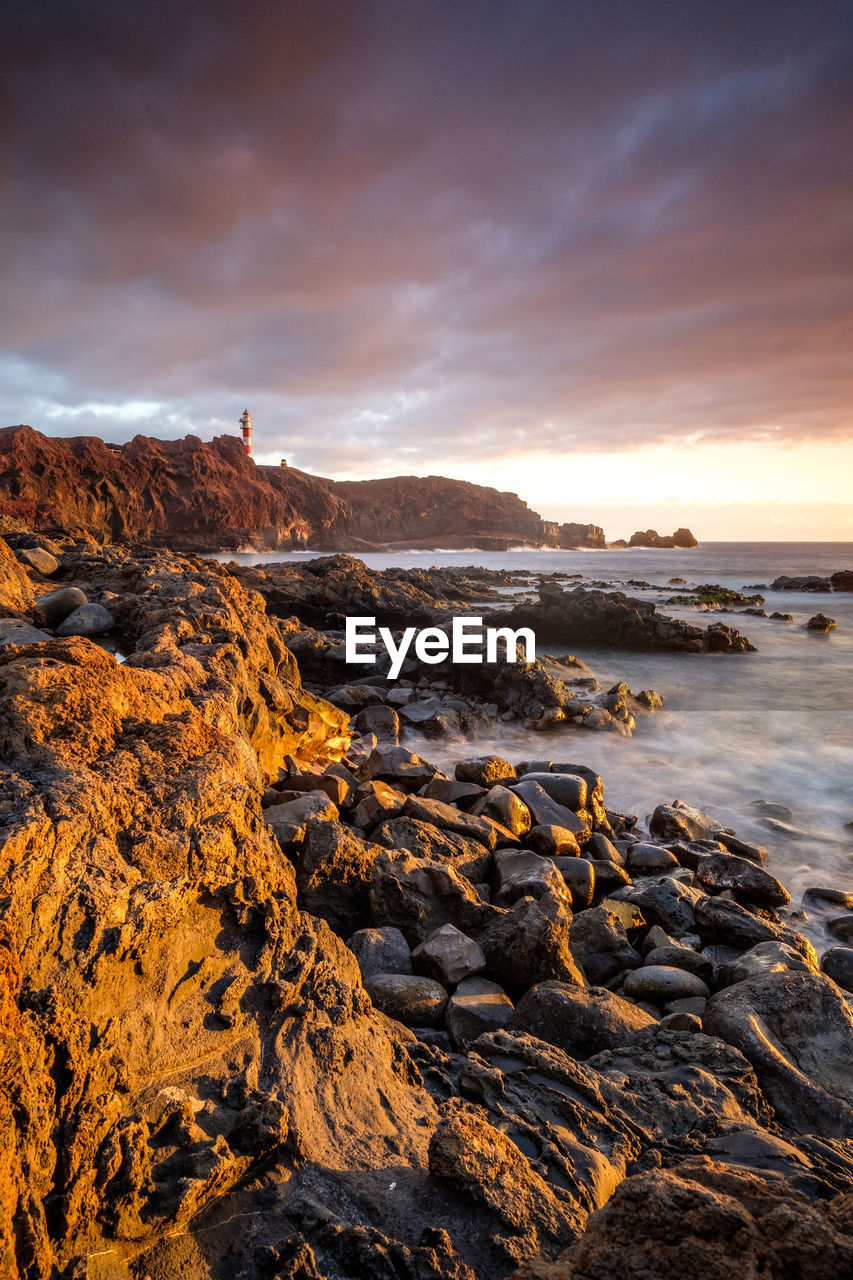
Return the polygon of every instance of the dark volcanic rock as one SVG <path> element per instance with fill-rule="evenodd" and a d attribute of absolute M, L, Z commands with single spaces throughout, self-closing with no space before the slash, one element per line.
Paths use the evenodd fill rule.
<path fill-rule="evenodd" d="M 794 1274 L 816 1280 L 837 1280 L 853 1268 L 853 1236 L 848 1232 L 849 1210 L 846 1205 L 835 1220 L 831 1208 L 791 1189 L 771 1175 L 765 1179 L 734 1164 L 711 1165 L 700 1158 L 669 1168 L 640 1173 L 623 1182 L 607 1205 L 589 1219 L 584 1236 L 555 1262 L 531 1262 L 515 1272 L 511 1280 L 621 1280 L 625 1275 L 625 1258 L 630 1258 L 631 1280 L 716 1280 L 725 1275 L 742 1280 L 787 1280 Z"/>
<path fill-rule="evenodd" d="M 4 514 L 37 529 L 85 530 L 107 540 L 159 542 L 196 549 L 251 544 L 274 549 L 313 545 L 325 551 L 455 544 L 496 550 L 515 545 L 601 545 L 604 535 L 590 525 L 585 539 L 564 541 L 556 525 L 546 523 L 515 494 L 443 477 L 406 477 L 338 483 L 284 466 L 260 466 L 248 456 L 237 434 L 203 442 L 193 435 L 181 440 L 158 440 L 138 436 L 123 446 L 109 445 L 96 438 L 59 439 L 42 435 L 26 425 L 0 429 L 0 496 Z"/>
<path fill-rule="evenodd" d="M 836 986 L 818 974 L 777 970 L 721 990 L 708 1003 L 703 1020 L 704 1030 L 738 1047 L 754 1066 L 762 1088 L 782 1121 L 796 1128 L 826 1136 L 849 1137 L 853 1131 L 853 1018 L 848 1003 Z"/>
<path fill-rule="evenodd" d="M 661 548 L 694 548 L 700 544 L 688 528 L 678 528 L 673 535 L 661 535 L 655 530 L 639 531 L 634 533 L 629 540 L 628 545 L 632 547 Z"/>
<path fill-rule="evenodd" d="M 659 614 L 653 602 L 630 598 L 619 592 L 606 592 L 578 587 L 565 591 L 557 584 L 550 582 L 540 592 L 539 602 L 532 604 L 520 603 L 508 612 L 492 612 L 485 617 L 488 626 L 532 627 L 540 644 L 600 646 L 644 651 L 671 650 L 694 652 L 747 652 L 755 649 L 750 641 L 733 629 L 718 624 L 706 630 L 688 623 Z"/>
<path fill-rule="evenodd" d="M 647 1029 L 657 1025 L 655 1019 L 632 1003 L 600 987 L 582 988 L 558 982 L 545 982 L 532 987 L 520 1000 L 508 1024 L 510 1030 L 533 1035 L 566 1051 L 571 1057 L 582 1060 L 602 1051 L 629 1044 Z"/>

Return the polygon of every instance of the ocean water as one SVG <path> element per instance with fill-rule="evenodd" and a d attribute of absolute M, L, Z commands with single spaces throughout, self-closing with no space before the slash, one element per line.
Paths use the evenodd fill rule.
<path fill-rule="evenodd" d="M 653 687 L 665 697 L 664 710 L 639 721 L 635 735 L 561 729 L 544 734 L 503 725 L 492 738 L 476 740 L 476 753 L 493 750 L 512 759 L 547 758 L 588 764 L 603 775 L 607 804 L 646 817 L 656 803 L 679 799 L 701 807 L 770 851 L 768 869 L 781 878 L 797 900 L 804 888 L 821 883 L 853 892 L 853 829 L 844 825 L 853 822 L 853 593 L 765 592 L 765 610 L 792 613 L 793 623 L 675 608 L 667 611 L 700 624 L 721 620 L 749 635 L 759 652 L 747 655 L 636 654 L 589 647 L 573 649 L 606 685 L 624 679 L 634 691 Z M 624 589 L 635 595 L 662 601 L 676 589 L 665 586 L 669 577 L 682 576 L 689 585 L 711 582 L 741 590 L 749 584 L 770 583 L 778 574 L 823 574 L 853 567 L 853 543 L 711 543 L 692 550 L 514 551 L 501 553 L 417 551 L 360 556 L 371 568 L 481 565 L 489 568 L 530 569 L 534 585 L 536 573 L 583 574 L 588 580 L 647 580 L 658 590 Z M 756 801 L 786 805 L 793 812 L 789 824 L 802 834 L 785 835 L 767 828 Z M 424 754 L 439 763 L 450 762 L 468 748 L 432 741 L 421 744 Z M 805 622 L 820 611 L 836 619 L 838 626 L 825 637 L 807 632 Z M 307 553 L 219 556 L 245 563 L 305 559 Z"/>

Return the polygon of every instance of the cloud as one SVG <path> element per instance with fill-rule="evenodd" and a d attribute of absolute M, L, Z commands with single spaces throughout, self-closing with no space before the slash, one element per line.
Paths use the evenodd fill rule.
<path fill-rule="evenodd" d="M 851 12 L 842 2 L 691 5 L 658 1 L 504 0 L 346 0 L 111 6 L 99 0 L 33 0 L 6 13 L 3 119 L 7 144 L 0 199 L 5 235 L 0 401 L 2 418 L 62 434 L 177 434 L 231 430 L 248 402 L 266 447 L 317 471 L 429 469 L 430 457 L 505 458 L 534 447 L 559 456 L 669 442 L 844 440 L 852 438 L 850 349 L 853 307 Z"/>

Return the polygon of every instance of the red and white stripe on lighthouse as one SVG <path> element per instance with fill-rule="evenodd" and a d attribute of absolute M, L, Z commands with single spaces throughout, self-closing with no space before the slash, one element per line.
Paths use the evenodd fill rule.
<path fill-rule="evenodd" d="M 241 428 L 243 443 L 249 457 L 252 457 L 252 433 L 253 421 L 247 409 L 245 409 L 239 421 Z"/>

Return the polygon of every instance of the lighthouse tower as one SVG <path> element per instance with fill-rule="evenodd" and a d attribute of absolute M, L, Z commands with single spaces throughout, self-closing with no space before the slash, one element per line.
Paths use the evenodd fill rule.
<path fill-rule="evenodd" d="M 245 409 L 239 421 L 242 435 L 243 443 L 246 449 L 248 456 L 252 457 L 252 433 L 253 421 L 247 409 Z"/>

